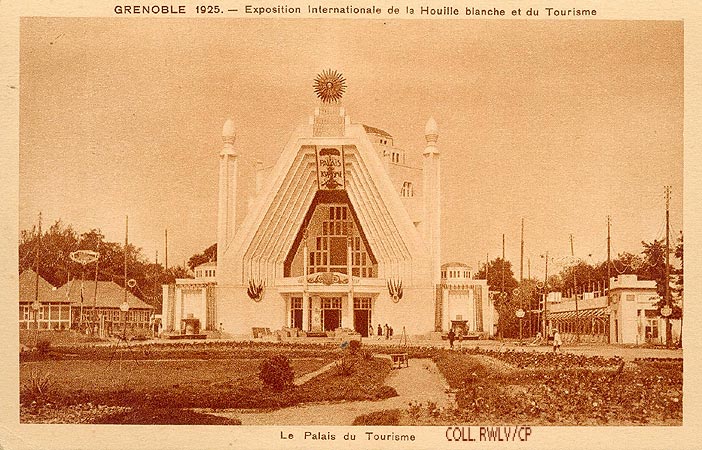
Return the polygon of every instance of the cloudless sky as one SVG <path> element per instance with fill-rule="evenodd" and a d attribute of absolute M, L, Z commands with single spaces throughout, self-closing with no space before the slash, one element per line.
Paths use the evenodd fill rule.
<path fill-rule="evenodd" d="M 444 262 L 459 260 L 471 265 L 501 255 L 502 232 L 506 234 L 506 254 L 518 275 L 520 219 L 525 219 L 525 277 L 529 257 L 534 277 L 543 273 L 543 252 L 558 256 L 570 254 L 569 234 L 573 234 L 576 255 L 597 262 L 606 259 L 606 216 L 611 214 L 613 252 L 641 250 L 640 242 L 664 237 L 664 185 L 672 185 L 671 216 L 673 238 L 682 227 L 683 113 L 683 22 L 630 21 L 326 20 L 145 20 L 125 18 L 26 18 L 21 21 L 20 52 L 20 229 L 31 228 L 41 210 L 45 226 L 60 218 L 81 232 L 98 227 L 111 241 L 123 241 L 125 216 L 129 214 L 130 238 L 152 262 L 157 250 L 163 262 L 165 228 L 169 233 L 169 265 L 179 264 L 216 241 L 218 156 L 224 119 L 233 117 L 242 158 L 242 197 L 248 197 L 252 162 L 260 158 L 266 167 L 274 164 L 293 129 L 308 120 L 318 103 L 311 86 L 317 73 L 329 68 L 343 72 L 348 88 L 342 102 L 352 120 L 388 131 L 416 164 L 421 164 L 424 124 L 432 115 L 438 123 L 442 170 L 442 229 Z"/>

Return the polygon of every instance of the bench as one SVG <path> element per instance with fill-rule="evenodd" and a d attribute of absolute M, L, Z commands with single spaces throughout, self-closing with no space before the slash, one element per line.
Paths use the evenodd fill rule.
<path fill-rule="evenodd" d="M 391 359 L 393 368 L 395 368 L 400 369 L 403 365 L 408 368 L 408 354 L 406 353 L 395 353 L 389 355 Z"/>
<path fill-rule="evenodd" d="M 265 336 L 268 336 L 273 335 L 272 334 L 269 328 L 261 327 L 252 327 L 252 332 L 253 338 L 261 338 Z"/>
<path fill-rule="evenodd" d="M 314 331 L 309 331 L 307 332 L 306 333 L 306 337 L 317 338 L 325 338 L 327 337 L 327 333 L 326 332 Z"/>

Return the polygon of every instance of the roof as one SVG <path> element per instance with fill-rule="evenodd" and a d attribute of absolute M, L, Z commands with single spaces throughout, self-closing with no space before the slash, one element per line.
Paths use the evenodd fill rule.
<path fill-rule="evenodd" d="M 364 124 L 363 126 L 366 132 L 366 133 L 379 135 L 384 137 L 391 138 L 393 137 L 390 134 L 383 130 L 374 127 L 368 126 Z"/>
<path fill-rule="evenodd" d="M 39 276 L 38 285 L 38 296 L 36 295 L 37 291 L 36 289 L 37 283 L 36 279 L 37 275 L 35 271 L 28 269 L 19 274 L 19 302 L 32 302 L 38 297 L 39 302 L 53 302 L 66 301 L 64 296 L 62 300 L 61 298 L 56 296 L 57 289 L 47 281 L 43 277 Z"/>
<path fill-rule="evenodd" d="M 201 264 L 195 267 L 195 269 L 199 268 L 208 267 L 215 267 L 217 266 L 217 262 L 215 261 L 210 261 Z"/>
<path fill-rule="evenodd" d="M 469 264 L 458 262 L 448 262 L 450 263 L 445 263 L 441 265 L 441 268 L 452 267 L 463 267 L 471 269 L 471 266 L 467 265 Z"/>
<path fill-rule="evenodd" d="M 124 301 L 124 288 L 111 281 L 98 281 L 97 293 L 97 297 L 95 301 L 95 306 L 105 308 L 119 308 Z M 73 304 L 79 305 L 81 300 L 80 289 L 81 284 L 79 280 L 73 280 L 61 287 L 56 291 L 57 295 L 64 297 L 68 296 Z M 85 280 L 83 286 L 83 305 L 92 306 L 95 293 L 95 281 Z M 131 292 L 127 291 L 127 302 L 131 308 L 140 309 L 153 309 L 153 307 L 134 296 Z"/>

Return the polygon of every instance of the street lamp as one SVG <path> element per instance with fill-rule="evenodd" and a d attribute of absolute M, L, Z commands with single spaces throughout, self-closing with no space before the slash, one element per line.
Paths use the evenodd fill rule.
<path fill-rule="evenodd" d="M 38 342 L 38 313 L 41 306 L 40 302 L 36 299 L 31 305 L 32 310 L 33 310 L 35 329 L 35 347 L 37 346 Z"/>
<path fill-rule="evenodd" d="M 124 313 L 123 328 L 123 338 L 126 342 L 126 329 L 127 315 L 130 307 L 126 300 L 120 305 L 120 310 Z"/>
<path fill-rule="evenodd" d="M 546 337 L 546 323 L 547 319 L 546 314 L 546 310 L 548 291 L 548 269 L 549 255 L 547 250 L 544 255 L 540 255 L 545 261 L 545 273 L 543 285 L 544 293 L 543 292 L 544 298 L 543 302 L 542 321 L 542 334 Z"/>

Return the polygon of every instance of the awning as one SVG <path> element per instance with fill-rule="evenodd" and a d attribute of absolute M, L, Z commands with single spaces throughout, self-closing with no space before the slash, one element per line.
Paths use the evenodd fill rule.
<path fill-rule="evenodd" d="M 547 317 L 551 320 L 569 320 L 579 318 L 577 319 L 602 318 L 607 317 L 609 313 L 606 308 L 593 308 L 589 309 L 581 310 L 577 312 L 573 310 L 569 311 L 564 311 L 552 313 L 549 313 Z"/>

